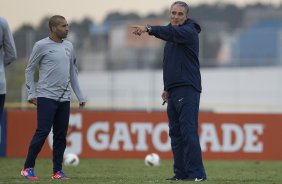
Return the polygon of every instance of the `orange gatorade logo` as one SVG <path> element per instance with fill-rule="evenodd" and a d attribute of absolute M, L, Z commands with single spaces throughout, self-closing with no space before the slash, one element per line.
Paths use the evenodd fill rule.
<path fill-rule="evenodd" d="M 154 124 L 151 122 L 138 122 L 118 121 L 114 122 L 106 121 L 95 121 L 89 124 L 83 123 L 82 122 L 83 117 L 82 113 L 73 113 L 70 117 L 69 127 L 68 131 L 67 140 L 67 144 L 66 153 L 70 153 L 83 154 L 83 145 L 94 153 L 101 152 L 111 151 L 116 152 L 116 151 L 127 152 L 141 152 L 145 153 L 149 151 L 149 148 L 154 148 L 155 151 L 160 152 L 170 152 L 170 140 L 168 136 L 168 127 L 167 122 L 161 122 Z M 49 134 L 48 141 L 50 149 L 52 149 L 52 133 Z M 88 128 L 84 128 L 83 125 L 86 127 Z"/>
<path fill-rule="evenodd" d="M 67 144 L 66 153 L 75 153 L 83 158 L 143 158 L 147 153 L 156 152 L 163 158 L 171 159 L 172 157 L 166 112 L 130 112 L 122 111 L 118 112 L 102 111 L 75 111 L 71 113 L 67 138 Z M 275 146 L 280 144 L 279 141 L 282 137 L 279 131 L 282 127 L 282 115 L 264 114 L 228 114 L 200 113 L 199 122 L 199 131 L 200 141 L 204 159 L 242 159 L 265 160 L 282 160 L 282 148 Z M 7 115 L 7 156 L 12 157 L 21 157 L 25 156 L 30 139 L 34 132 L 36 125 L 36 113 L 32 111 L 9 111 Z M 46 157 L 51 155 L 52 143 L 52 133 L 50 133 L 48 140 L 39 156 Z"/>

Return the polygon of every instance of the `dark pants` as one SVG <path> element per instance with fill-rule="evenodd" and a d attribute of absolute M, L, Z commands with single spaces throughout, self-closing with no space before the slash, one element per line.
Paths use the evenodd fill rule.
<path fill-rule="evenodd" d="M 3 112 L 4 108 L 5 98 L 5 94 L 0 94 L 0 123 L 1 125 Z"/>
<path fill-rule="evenodd" d="M 25 168 L 33 168 L 35 165 L 35 161 L 44 144 L 45 141 L 51 130 L 53 125 L 53 171 L 54 173 L 58 171 L 62 170 L 63 155 L 66 147 L 66 136 L 69 122 L 70 108 L 70 102 L 59 102 L 51 99 L 45 98 L 37 98 L 37 128 L 33 137 L 30 143 L 28 153 L 24 167 Z"/>
<path fill-rule="evenodd" d="M 174 173 L 177 178 L 206 178 L 206 175 L 202 160 L 202 156 L 199 139 L 198 132 L 198 119 L 200 96 L 200 92 L 191 86 L 184 86 L 178 87 L 169 90 L 168 105 L 167 110 L 169 121 L 169 135 L 171 139 L 171 145 L 174 158 Z"/>

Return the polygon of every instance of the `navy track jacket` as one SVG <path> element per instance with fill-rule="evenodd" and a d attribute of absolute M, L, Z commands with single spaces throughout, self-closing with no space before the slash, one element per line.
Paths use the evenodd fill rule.
<path fill-rule="evenodd" d="M 166 41 L 164 50 L 163 67 L 163 72 L 164 90 L 169 90 L 172 88 L 180 86 L 192 85 L 195 89 L 201 92 L 202 88 L 201 85 L 201 81 L 200 66 L 198 57 L 199 53 L 199 38 L 198 34 L 202 31 L 201 30 L 200 26 L 194 21 L 188 18 L 182 25 L 178 26 L 173 26 L 170 24 L 166 26 L 151 26 L 150 36 L 151 34 L 158 38 Z"/>

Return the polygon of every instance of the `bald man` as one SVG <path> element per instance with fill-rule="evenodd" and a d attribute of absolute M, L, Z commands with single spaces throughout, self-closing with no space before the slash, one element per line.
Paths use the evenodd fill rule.
<path fill-rule="evenodd" d="M 53 126 L 53 172 L 52 179 L 68 180 L 69 179 L 62 170 L 63 157 L 66 146 L 66 138 L 69 121 L 70 112 L 71 86 L 79 101 L 79 106 L 84 107 L 86 102 L 79 85 L 77 75 L 76 59 L 72 43 L 66 40 L 65 39 L 68 33 L 68 24 L 65 18 L 59 15 L 55 15 L 49 19 L 50 36 L 43 39 L 35 43 L 29 60 L 26 69 L 26 85 L 28 93 L 28 102 L 37 106 L 37 128 L 29 146 L 27 157 L 21 175 L 30 180 L 38 180 L 38 177 L 34 174 L 35 161 L 44 143 Z M 39 78 L 36 90 L 35 88 L 34 73 L 36 66 L 39 65 Z"/>

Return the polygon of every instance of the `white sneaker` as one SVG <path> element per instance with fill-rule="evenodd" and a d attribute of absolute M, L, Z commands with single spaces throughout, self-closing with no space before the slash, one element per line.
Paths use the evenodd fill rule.
<path fill-rule="evenodd" d="M 195 180 L 193 181 L 198 182 L 205 181 L 207 179 L 205 178 L 195 178 Z"/>

